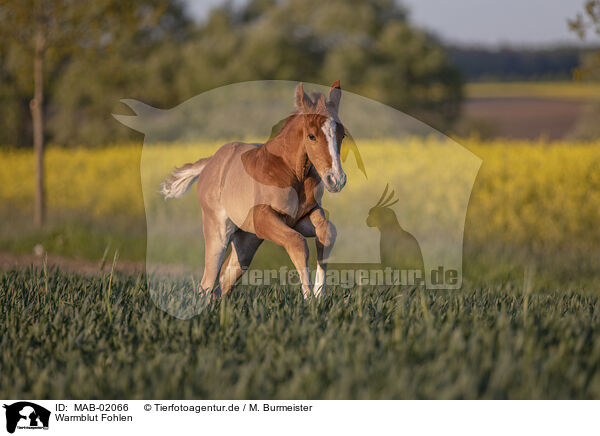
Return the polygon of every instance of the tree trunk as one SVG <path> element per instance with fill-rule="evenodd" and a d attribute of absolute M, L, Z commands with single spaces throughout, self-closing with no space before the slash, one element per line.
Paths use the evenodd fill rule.
<path fill-rule="evenodd" d="M 44 45 L 42 37 L 38 36 L 34 53 L 34 67 L 33 71 L 34 85 L 34 96 L 30 103 L 30 108 L 33 124 L 34 155 L 35 167 L 35 191 L 34 214 L 34 225 L 40 229 L 44 224 L 45 218 L 45 200 L 44 177 L 44 125 L 43 102 Z"/>

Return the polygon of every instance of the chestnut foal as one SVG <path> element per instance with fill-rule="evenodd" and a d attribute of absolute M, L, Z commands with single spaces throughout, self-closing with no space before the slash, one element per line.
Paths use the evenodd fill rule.
<path fill-rule="evenodd" d="M 320 296 L 325 282 L 326 262 L 335 240 L 336 232 L 334 225 L 326 219 L 321 204 L 323 186 L 330 192 L 340 192 L 345 185 L 347 177 L 341 167 L 340 154 L 341 143 L 345 135 L 343 126 L 338 117 L 341 88 L 338 80 L 331 86 L 328 100 L 321 93 L 306 94 L 301 83 L 296 87 L 295 98 L 296 110 L 288 116 L 280 132 L 265 144 L 252 144 L 235 142 L 224 145 L 212 156 L 179 167 L 163 182 L 161 192 L 167 198 L 178 198 L 185 194 L 194 182 L 198 180 L 198 194 L 202 210 L 205 245 L 205 266 L 200 292 L 228 293 L 249 266 L 256 251 L 265 238 L 284 247 L 300 276 L 304 298 L 311 296 L 308 257 L 309 253 L 306 237 L 316 237 L 317 259 L 317 272 L 313 291 L 315 296 Z M 233 249 L 224 263 L 223 258 L 230 243 Z M 219 284 L 215 288 L 220 270 Z"/>

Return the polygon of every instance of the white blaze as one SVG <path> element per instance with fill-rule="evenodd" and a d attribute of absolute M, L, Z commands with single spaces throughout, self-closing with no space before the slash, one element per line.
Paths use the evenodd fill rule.
<path fill-rule="evenodd" d="M 331 156 L 332 160 L 332 170 L 335 177 L 339 180 L 342 176 L 344 174 L 341 166 L 341 162 L 339 150 L 337 149 L 336 132 L 336 123 L 333 118 L 329 118 L 322 124 L 322 131 L 324 132 L 328 145 L 329 152 Z"/>

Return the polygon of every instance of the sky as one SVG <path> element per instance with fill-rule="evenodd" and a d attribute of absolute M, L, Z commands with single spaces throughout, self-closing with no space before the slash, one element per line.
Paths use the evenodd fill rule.
<path fill-rule="evenodd" d="M 465 45 L 481 45 L 495 47 L 504 45 L 519 46 L 548 46 L 556 44 L 582 44 L 575 34 L 568 30 L 567 19 L 575 17 L 582 9 L 584 0 L 402 0 L 401 2 L 409 11 L 411 22 L 434 33 L 447 42 Z M 224 3 L 224 0 L 187 0 L 192 14 L 201 21 L 212 7 Z M 245 0 L 233 0 L 234 4 L 242 4 Z"/>
<path fill-rule="evenodd" d="M 500 45 L 504 44 L 517 45 L 551 45 L 557 43 L 580 43 L 578 37 L 568 30 L 567 19 L 575 17 L 583 8 L 583 0 L 404 0 L 404 4 L 409 8 L 412 21 L 418 25 L 434 32 L 447 41 L 466 44 Z"/>

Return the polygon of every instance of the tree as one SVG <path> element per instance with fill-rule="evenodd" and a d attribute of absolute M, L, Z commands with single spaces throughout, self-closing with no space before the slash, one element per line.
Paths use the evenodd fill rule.
<path fill-rule="evenodd" d="M 214 10 L 207 21 L 199 30 L 199 36 L 186 47 L 182 72 L 189 79 L 183 82 L 189 96 L 214 87 L 246 80 L 275 79 L 299 80 L 328 83 L 340 78 L 345 89 L 373 98 L 414 115 L 440 128 L 447 128 L 457 116 L 462 95 L 462 79 L 458 69 L 451 65 L 442 47 L 434 38 L 410 25 L 405 12 L 395 0 L 333 0 L 325 2 L 321 0 L 252 0 L 240 9 L 225 7 Z"/>
<path fill-rule="evenodd" d="M 153 25 L 168 7 L 169 1 L 163 0 L 136 1 L 120 2 L 116 0 L 96 0 L 92 2 L 72 0 L 0 0 L 0 37 L 13 46 L 12 54 L 20 60 L 16 63 L 18 70 L 16 74 L 21 77 L 30 77 L 33 84 L 32 97 L 29 104 L 33 127 L 33 142 L 35 166 L 35 183 L 34 224 L 38 227 L 42 227 L 45 220 L 45 208 L 44 169 L 46 86 L 49 81 L 56 80 L 58 70 L 72 57 L 83 53 L 108 47 L 124 35 L 142 28 L 152 29 Z"/>
<path fill-rule="evenodd" d="M 569 27 L 572 31 L 576 32 L 580 39 L 585 39 L 589 30 L 592 30 L 596 35 L 600 35 L 600 0 L 587 0 L 584 5 L 584 11 L 568 22 Z M 596 103 L 592 103 L 586 107 L 582 115 L 578 120 L 570 136 L 576 140 L 592 140 L 600 137 L 600 129 L 597 122 L 600 111 L 600 104 Z M 597 51 L 596 53 L 587 53 L 582 56 L 579 67 L 575 69 L 573 75 L 575 80 L 597 81 L 600 77 L 600 55 Z"/>
<path fill-rule="evenodd" d="M 461 75 L 449 60 L 441 44 L 430 35 L 412 26 L 404 10 L 393 0 L 251 0 L 240 7 L 224 6 L 213 10 L 204 22 L 194 24 L 186 14 L 183 2 L 160 0 L 100 0 L 89 2 L 46 0 L 43 5 L 66 4 L 69 17 L 64 17 L 57 36 L 71 35 L 67 43 L 59 41 L 48 46 L 44 58 L 43 103 L 42 107 L 44 140 L 62 145 L 99 145 L 133 138 L 131 131 L 115 123 L 109 114 L 123 110 L 118 100 L 124 97 L 140 99 L 156 107 L 167 108 L 214 87 L 247 80 L 281 79 L 325 83 L 341 78 L 344 89 L 376 99 L 419 118 L 440 129 L 448 128 L 458 115 L 462 86 Z M 34 94 L 32 62 L 31 25 L 19 25 L 32 22 L 30 8 L 37 0 L 0 0 L 0 38 L 5 31 L 0 51 L 0 142 L 25 146 L 31 142 L 28 100 Z M 22 9 L 26 17 L 8 20 L 8 9 Z"/>
<path fill-rule="evenodd" d="M 578 13 L 577 16 L 573 19 L 568 20 L 569 28 L 576 33 L 583 40 L 586 36 L 588 30 L 591 30 L 600 36 L 600 0 L 586 0 L 583 13 Z"/>
<path fill-rule="evenodd" d="M 110 143 L 129 141 L 140 137 L 114 120 L 109 114 L 124 110 L 120 98 L 137 98 L 157 107 L 173 107 L 186 98 L 178 92 L 175 84 L 181 74 L 180 57 L 186 43 L 193 33 L 193 24 L 184 11 L 176 2 L 169 2 L 168 6 L 155 21 L 151 27 L 147 26 L 125 34 L 121 33 L 118 39 L 108 46 L 70 58 L 62 68 L 50 91 L 51 103 L 48 107 L 47 133 L 49 140 L 62 146 L 102 146 Z"/>
<path fill-rule="evenodd" d="M 600 0 L 586 0 L 583 13 L 578 13 L 574 19 L 568 20 L 568 25 L 570 29 L 578 35 L 581 40 L 585 39 L 590 30 L 597 35 L 600 35 Z M 582 57 L 579 67 L 574 70 L 574 80 L 597 80 L 599 75 L 598 72 L 600 69 L 600 54 L 596 53 L 585 53 Z"/>

